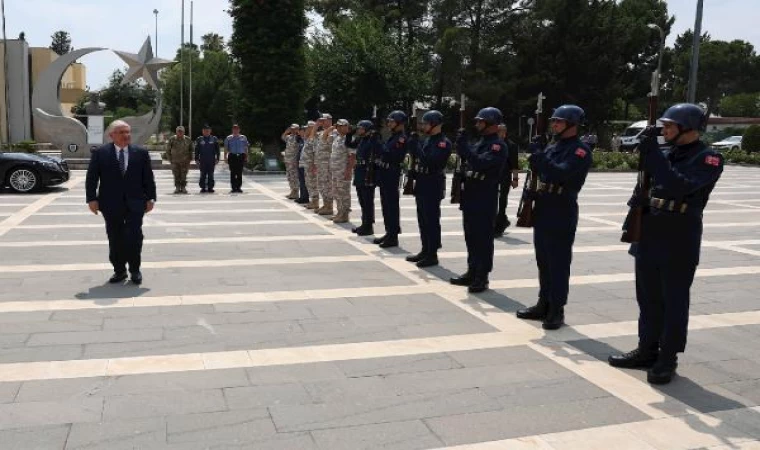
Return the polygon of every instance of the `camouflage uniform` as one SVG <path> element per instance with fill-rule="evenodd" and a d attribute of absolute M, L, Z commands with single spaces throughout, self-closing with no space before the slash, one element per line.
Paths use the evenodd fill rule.
<path fill-rule="evenodd" d="M 304 168 L 307 190 L 310 196 L 311 201 L 307 207 L 314 209 L 318 208 L 319 194 L 317 187 L 317 173 L 310 168 L 316 163 L 315 158 L 316 137 L 311 139 L 306 139 L 301 156 L 300 167 Z"/>
<path fill-rule="evenodd" d="M 323 200 L 323 207 L 318 211 L 322 214 L 332 214 L 332 206 L 333 200 L 331 192 L 330 165 L 330 156 L 333 142 L 335 137 L 338 133 L 335 131 L 328 136 L 327 141 L 323 140 L 324 131 L 317 136 L 316 151 L 317 175 L 317 186 L 319 193 Z"/>
<path fill-rule="evenodd" d="M 345 176 L 348 169 L 350 149 L 345 144 L 345 136 L 339 134 L 333 140 L 332 149 L 330 157 L 331 189 L 331 194 L 337 204 L 337 214 L 333 221 L 337 223 L 343 223 L 348 221 L 348 215 L 351 205 L 351 196 L 350 192 L 351 186 L 351 176 Z"/>
<path fill-rule="evenodd" d="M 285 162 L 287 179 L 290 189 L 290 196 L 297 194 L 299 188 L 298 177 L 298 168 L 296 159 L 299 144 L 296 133 L 284 138 L 286 145 L 283 157 Z"/>
<path fill-rule="evenodd" d="M 175 192 L 181 192 L 185 190 L 187 183 L 187 175 L 191 162 L 194 158 L 193 141 L 186 135 L 180 139 L 175 135 L 169 138 L 166 151 L 167 159 L 171 164 L 176 190 Z"/>

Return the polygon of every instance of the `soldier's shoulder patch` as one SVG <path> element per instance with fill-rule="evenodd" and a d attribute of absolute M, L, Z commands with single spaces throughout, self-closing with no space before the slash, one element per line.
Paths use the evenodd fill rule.
<path fill-rule="evenodd" d="M 499 152 L 501 149 L 501 145 L 496 143 L 497 144 L 492 144 L 491 149 L 491 151 L 495 152 Z"/>
<path fill-rule="evenodd" d="M 587 152 L 585 149 L 578 147 L 575 151 L 575 155 L 581 158 L 585 158 L 586 154 L 587 156 Z"/>
<path fill-rule="evenodd" d="M 718 167 L 720 164 L 720 158 L 719 156 L 711 155 L 707 155 L 705 159 L 705 163 L 712 166 Z"/>
<path fill-rule="evenodd" d="M 446 141 L 441 141 L 438 143 L 438 147 L 444 149 L 448 146 L 447 145 Z"/>

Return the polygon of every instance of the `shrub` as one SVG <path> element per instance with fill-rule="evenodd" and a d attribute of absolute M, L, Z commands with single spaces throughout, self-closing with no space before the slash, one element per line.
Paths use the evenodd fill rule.
<path fill-rule="evenodd" d="M 745 130 L 743 135 L 742 142 L 742 149 L 747 152 L 760 152 L 760 125 L 752 125 Z"/>

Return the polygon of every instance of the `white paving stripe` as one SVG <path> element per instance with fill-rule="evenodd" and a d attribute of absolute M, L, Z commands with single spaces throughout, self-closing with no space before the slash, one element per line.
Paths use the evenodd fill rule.
<path fill-rule="evenodd" d="M 234 215 L 241 214 L 268 213 L 284 213 L 289 212 L 281 209 L 272 208 L 268 209 L 212 209 L 206 210 L 202 209 L 184 210 L 155 210 L 147 217 L 153 217 L 163 215 L 192 215 L 215 214 L 230 214 Z M 66 212 L 39 212 L 35 216 L 57 217 L 74 216 L 82 216 L 91 215 L 90 211 L 68 211 Z"/>
<path fill-rule="evenodd" d="M 0 223 L 0 237 L 2 236 L 12 229 L 16 228 L 25 220 L 53 202 L 53 201 L 62 196 L 65 191 L 57 194 L 53 194 L 43 197 L 20 210 L 1 222 Z M 80 176 L 69 181 L 64 185 L 70 188 L 84 181 Z"/>
<path fill-rule="evenodd" d="M 332 235 L 287 235 L 285 236 L 242 236 L 238 237 L 182 238 L 152 239 L 144 239 L 144 245 L 195 244 L 210 243 L 234 243 L 257 242 L 307 241 L 334 240 L 338 238 Z M 59 246 L 65 246 L 108 245 L 107 240 L 97 240 L 87 241 L 78 240 L 74 241 L 38 241 L 4 242 L 0 241 L 0 248 L 58 247 Z"/>
<path fill-rule="evenodd" d="M 288 220 L 270 220 L 248 221 L 220 221 L 198 222 L 165 222 L 146 216 L 143 227 L 198 227 L 221 226 L 266 225 L 306 224 L 309 221 L 300 219 Z M 103 223 L 85 224 L 77 224 L 65 223 L 63 224 L 20 225 L 13 228 L 20 230 L 62 229 L 100 228 L 104 229 L 105 225 Z"/>

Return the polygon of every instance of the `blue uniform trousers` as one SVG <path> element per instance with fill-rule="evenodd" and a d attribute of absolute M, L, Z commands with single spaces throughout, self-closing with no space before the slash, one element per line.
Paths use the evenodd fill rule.
<path fill-rule="evenodd" d="M 199 165 L 200 169 L 200 178 L 199 185 L 201 189 L 207 189 L 209 190 L 214 188 L 215 182 L 214 177 L 215 165 L 215 161 L 200 161 Z"/>
<path fill-rule="evenodd" d="M 374 204 L 375 192 L 375 186 L 356 186 L 356 190 L 361 210 L 361 215 L 362 225 L 370 225 L 374 224 L 375 218 L 375 208 Z"/>
<path fill-rule="evenodd" d="M 305 179 L 305 168 L 299 167 L 298 171 L 299 187 L 300 193 L 299 200 L 305 202 L 309 200 L 309 195 Z"/>
<path fill-rule="evenodd" d="M 399 183 L 401 174 L 400 169 L 379 169 L 377 172 L 383 218 L 386 233 L 390 235 L 397 235 L 401 233 L 400 222 L 400 200 Z"/>
<path fill-rule="evenodd" d="M 498 192 L 497 184 L 486 181 L 465 182 L 465 188 L 462 192 L 460 208 L 463 214 L 463 226 L 468 255 L 468 269 L 476 276 L 487 276 L 492 270 L 493 266 L 494 244 L 493 240 L 494 234 L 494 223 L 496 212 L 494 206 L 497 202 Z"/>
<path fill-rule="evenodd" d="M 534 244 L 540 284 L 539 298 L 556 305 L 563 306 L 567 303 L 569 288 L 570 267 L 572 260 L 572 247 L 574 243 L 578 220 L 578 208 L 577 203 L 569 204 L 549 198 L 536 200 L 534 231 Z"/>
<path fill-rule="evenodd" d="M 415 186 L 415 195 L 418 223 L 422 246 L 422 253 L 432 255 L 436 254 L 438 249 L 441 248 L 441 227 L 440 223 L 441 211 L 440 206 L 445 186 L 445 177 L 442 175 L 425 175 L 417 174 Z"/>

